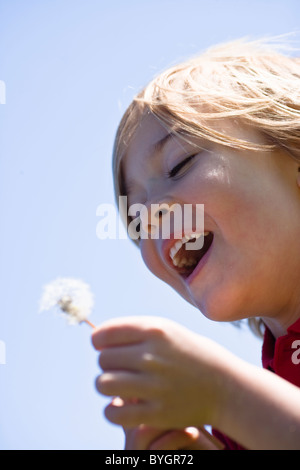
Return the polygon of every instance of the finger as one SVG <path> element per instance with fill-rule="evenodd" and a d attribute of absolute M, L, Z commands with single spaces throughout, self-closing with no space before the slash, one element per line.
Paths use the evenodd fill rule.
<path fill-rule="evenodd" d="M 148 450 L 152 441 L 160 436 L 164 433 L 161 429 L 153 428 L 155 427 L 146 426 L 142 424 L 142 425 L 132 428 L 124 428 L 126 438 L 125 443 L 125 450 Z"/>
<path fill-rule="evenodd" d="M 92 335 L 92 343 L 95 349 L 98 350 L 108 347 L 125 345 L 126 344 L 138 343 L 142 341 L 144 337 L 143 335 L 145 328 L 141 326 L 138 322 L 137 318 L 131 317 L 124 318 L 114 319 L 104 323 L 100 326 L 95 329 Z"/>
<path fill-rule="evenodd" d="M 108 405 L 104 410 L 106 418 L 111 422 L 128 428 L 138 426 L 142 423 L 151 421 L 151 417 L 153 413 L 152 407 L 146 402 L 139 401 L 135 403 L 125 402 L 121 405 L 117 405 L 113 402 Z"/>
<path fill-rule="evenodd" d="M 219 448 L 215 443 L 210 440 L 206 434 L 204 434 L 196 428 L 187 428 L 183 430 L 177 430 L 171 431 L 167 433 L 160 438 L 153 442 L 150 447 L 150 450 L 182 450 L 186 449 L 191 450 L 218 450 Z"/>
<path fill-rule="evenodd" d="M 112 347 L 103 349 L 100 353 L 99 358 L 99 365 L 103 371 L 124 370 L 128 371 L 156 373 L 164 371 L 165 364 L 162 358 L 155 351 L 151 345 L 144 342 L 143 344 L 129 345 L 121 347 Z"/>
<path fill-rule="evenodd" d="M 117 396 L 129 400 L 133 398 L 138 399 L 147 399 L 152 389 L 151 382 L 138 373 L 132 372 L 115 371 L 111 372 L 106 372 L 96 378 L 96 388 L 102 395 L 109 396 Z"/>
<path fill-rule="evenodd" d="M 206 437 L 217 449 L 222 450 L 224 449 L 224 444 L 218 439 L 208 431 L 206 430 L 204 426 L 202 426 L 199 430 L 203 436 L 207 436 Z"/>
<path fill-rule="evenodd" d="M 141 368 L 142 359 L 143 355 L 141 351 L 140 345 L 129 345 L 125 347 L 113 347 L 104 349 L 100 354 L 99 359 L 99 364 L 103 371 L 113 370 L 132 370 L 130 371 L 140 370 Z"/>
<path fill-rule="evenodd" d="M 123 318 L 115 318 L 104 323 L 95 329 L 92 335 L 92 343 L 96 350 L 102 350 L 103 348 L 115 346 L 120 346 L 128 344 L 135 344 L 144 341 L 147 336 L 152 333 L 161 333 L 161 326 L 162 319 L 149 317 L 127 317 Z"/>
<path fill-rule="evenodd" d="M 176 450 L 183 449 L 187 447 L 190 449 L 192 445 L 196 443 L 199 436 L 199 432 L 195 429 L 194 433 L 190 432 L 186 432 L 185 430 L 173 430 L 166 433 L 151 443 L 149 450 Z"/>

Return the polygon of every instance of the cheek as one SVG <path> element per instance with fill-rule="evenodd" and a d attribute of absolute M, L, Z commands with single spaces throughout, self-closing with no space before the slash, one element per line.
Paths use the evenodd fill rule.
<path fill-rule="evenodd" d="M 151 245 L 151 240 L 147 241 L 143 241 L 141 245 L 141 255 L 144 262 L 146 266 L 149 270 L 153 274 L 158 278 L 167 284 L 171 287 L 181 296 L 190 303 L 194 305 L 194 301 L 190 296 L 182 280 L 178 276 L 171 272 L 171 268 L 167 267 L 163 264 L 161 259 L 157 253 Z"/>
<path fill-rule="evenodd" d="M 248 191 L 243 181 L 234 171 L 230 166 L 226 167 L 222 162 L 215 162 L 215 158 L 211 157 L 211 159 L 208 158 L 205 162 L 200 162 L 195 171 L 190 173 L 188 177 L 184 178 L 178 187 L 179 192 L 183 200 L 197 204 L 204 204 L 204 210 L 206 214 L 214 220 L 216 224 L 222 223 L 230 217 L 236 214 L 237 210 L 241 210 L 243 205 L 252 193 L 251 188 Z"/>
<path fill-rule="evenodd" d="M 155 274 L 155 272 L 157 269 L 157 256 L 155 250 L 153 249 L 151 240 L 143 239 L 145 240 L 140 240 L 140 253 L 144 263 L 151 272 Z"/>
<path fill-rule="evenodd" d="M 140 250 L 143 261 L 146 266 L 150 272 L 163 281 L 170 284 L 171 280 L 170 276 L 166 268 L 162 264 L 161 260 L 157 252 L 153 246 L 153 241 L 149 240 L 142 240 L 141 243 Z"/>

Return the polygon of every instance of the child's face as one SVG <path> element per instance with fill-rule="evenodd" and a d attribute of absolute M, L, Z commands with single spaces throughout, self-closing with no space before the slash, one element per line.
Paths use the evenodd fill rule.
<path fill-rule="evenodd" d="M 204 230 L 213 233 L 213 241 L 208 251 L 192 273 L 182 274 L 173 264 L 169 255 L 170 249 L 177 240 L 145 239 L 140 241 L 141 254 L 147 266 L 153 273 L 171 286 L 187 300 L 200 309 L 203 314 L 216 321 L 230 321 L 256 316 L 280 318 L 299 306 L 298 288 L 300 273 L 299 241 L 300 237 L 300 193 L 296 183 L 298 164 L 279 149 L 272 152 L 256 152 L 248 150 L 238 150 L 194 138 L 205 149 L 190 160 L 171 177 L 167 174 L 188 156 L 195 154 L 195 147 L 174 137 L 167 142 L 161 153 L 153 151 L 153 145 L 168 133 L 152 115 L 145 115 L 122 162 L 129 204 L 142 203 L 150 207 L 151 203 L 183 204 L 204 204 Z M 253 130 L 244 128 L 235 122 L 224 121 L 218 124 L 219 128 L 228 129 L 240 138 L 258 143 L 263 141 L 263 137 Z"/>

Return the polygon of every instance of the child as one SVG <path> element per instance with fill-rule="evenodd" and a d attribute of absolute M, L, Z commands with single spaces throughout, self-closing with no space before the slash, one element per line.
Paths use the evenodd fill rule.
<path fill-rule="evenodd" d="M 103 371 L 97 381 L 97 389 L 104 395 L 115 397 L 105 411 L 107 419 L 126 428 L 126 449 L 218 449 L 220 441 L 224 449 L 300 449 L 300 152 L 300 61 L 282 54 L 262 42 L 235 41 L 209 50 L 200 56 L 170 69 L 155 78 L 132 102 L 120 123 L 114 149 L 114 171 L 117 196 L 126 194 L 129 205 L 143 203 L 150 215 L 152 204 L 164 204 L 168 211 L 157 211 L 154 217 L 140 219 L 139 232 L 150 235 L 136 240 L 145 263 L 150 270 L 213 321 L 232 322 L 247 318 L 252 328 L 264 333 L 263 368 L 259 369 L 238 358 L 214 342 L 164 318 L 136 317 L 114 319 L 99 327 L 93 335 L 93 346 L 100 351 L 100 365 Z M 153 227 L 159 228 L 173 204 L 204 205 L 204 229 L 200 234 L 205 244 L 198 250 L 185 249 L 186 241 L 195 235 L 195 220 L 191 219 L 179 243 L 171 221 L 170 238 L 152 237 Z M 210 439 L 202 425 L 211 425 L 218 440 Z"/>

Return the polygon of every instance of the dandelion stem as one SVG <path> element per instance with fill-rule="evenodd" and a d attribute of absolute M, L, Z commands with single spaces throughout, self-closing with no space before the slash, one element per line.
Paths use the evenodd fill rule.
<path fill-rule="evenodd" d="M 88 320 L 86 319 L 84 319 L 81 323 L 85 322 L 87 324 L 94 329 L 96 329 L 96 326 Z"/>

